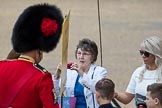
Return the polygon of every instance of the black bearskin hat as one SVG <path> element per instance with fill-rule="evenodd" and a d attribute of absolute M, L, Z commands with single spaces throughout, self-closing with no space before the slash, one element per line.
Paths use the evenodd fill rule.
<path fill-rule="evenodd" d="M 43 4 L 38 4 L 29 7 L 25 9 L 16 22 L 13 29 L 12 40 L 13 48 L 16 52 L 21 53 L 22 53 L 38 49 L 44 52 L 49 52 L 53 50 L 56 46 L 60 38 L 62 30 L 63 17 L 61 12 L 55 5 Z"/>

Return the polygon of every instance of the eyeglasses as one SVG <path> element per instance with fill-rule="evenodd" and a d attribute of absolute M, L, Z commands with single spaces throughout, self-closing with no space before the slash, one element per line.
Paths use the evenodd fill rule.
<path fill-rule="evenodd" d="M 82 52 L 84 53 L 80 52 L 77 52 L 77 55 L 79 56 L 83 55 L 84 56 L 92 55 L 90 53 Z"/>
<path fill-rule="evenodd" d="M 146 51 L 140 50 L 139 51 L 141 56 L 144 55 L 145 57 L 149 57 L 150 53 Z"/>

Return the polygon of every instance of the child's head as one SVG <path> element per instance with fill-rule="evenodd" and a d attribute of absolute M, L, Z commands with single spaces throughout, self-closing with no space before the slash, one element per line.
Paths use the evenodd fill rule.
<path fill-rule="evenodd" d="M 146 102 L 148 108 L 156 108 L 158 106 L 162 106 L 162 83 L 153 83 L 155 84 L 148 85 L 147 89 L 147 93 Z"/>
<path fill-rule="evenodd" d="M 113 81 L 107 78 L 104 78 L 102 79 L 97 82 L 95 87 L 96 91 L 96 96 L 97 100 L 99 98 L 101 98 L 105 100 L 112 100 L 112 99 L 114 95 L 115 83 L 114 85 Z"/>

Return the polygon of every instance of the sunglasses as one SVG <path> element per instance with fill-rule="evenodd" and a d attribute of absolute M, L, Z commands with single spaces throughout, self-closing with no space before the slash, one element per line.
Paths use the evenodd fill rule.
<path fill-rule="evenodd" d="M 139 51 L 141 56 L 144 55 L 145 57 L 149 57 L 150 53 L 146 51 L 140 50 Z"/>

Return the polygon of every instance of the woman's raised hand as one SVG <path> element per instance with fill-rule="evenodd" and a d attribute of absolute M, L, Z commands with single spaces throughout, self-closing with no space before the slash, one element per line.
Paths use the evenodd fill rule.
<path fill-rule="evenodd" d="M 59 63 L 55 72 L 54 77 L 56 80 L 60 78 L 62 65 L 63 64 Z"/>

